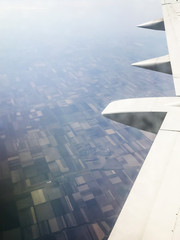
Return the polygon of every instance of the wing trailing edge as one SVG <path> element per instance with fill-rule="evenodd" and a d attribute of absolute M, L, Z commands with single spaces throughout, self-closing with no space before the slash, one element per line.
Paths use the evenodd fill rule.
<path fill-rule="evenodd" d="M 171 102 L 173 104 L 174 101 L 177 102 L 176 99 L 172 98 L 171 101 L 167 98 L 139 98 L 134 99 L 130 99 L 115 101 L 110 103 L 101 114 L 110 119 L 123 124 L 154 133 L 158 132 L 165 117 L 167 112 L 170 107 L 171 106 L 166 104 Z"/>

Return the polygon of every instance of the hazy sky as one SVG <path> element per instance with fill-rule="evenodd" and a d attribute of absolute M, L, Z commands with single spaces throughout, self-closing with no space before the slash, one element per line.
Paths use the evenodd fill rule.
<path fill-rule="evenodd" d="M 129 28 L 133 25 L 139 24 L 142 21 L 147 21 L 156 18 L 161 17 L 161 9 L 159 0 L 145 0 L 147 1 L 139 0 L 130 1 L 114 0 L 45 0 L 27 1 L 23 0 L 19 1 L 13 0 L 14 1 L 2 0 L 0 3 L 0 19 L 2 20 L 0 24 L 1 29 L 9 30 L 14 28 L 18 31 L 21 27 L 26 25 L 30 32 L 34 28 L 44 28 L 44 31 L 50 31 L 49 27 L 58 30 L 68 31 L 68 29 L 72 31 L 89 31 L 104 31 L 116 28 L 122 29 Z M 60 29 L 56 29 L 58 25 Z"/>
<path fill-rule="evenodd" d="M 166 54 L 165 46 L 166 48 L 165 34 L 161 32 L 154 32 L 136 28 L 136 25 L 144 22 L 162 17 L 160 0 L 135 0 L 131 1 L 113 0 L 26 0 L 0 0 L 0 62 L 10 54 L 14 55 L 14 59 L 17 57 L 21 58 L 20 52 L 26 49 L 30 50 L 43 48 L 42 52 L 53 47 L 69 48 L 77 42 L 84 43 L 104 45 L 108 50 L 111 41 L 115 41 L 120 42 L 131 45 L 133 49 L 137 49 L 139 53 L 146 51 L 150 53 L 149 55 L 146 53 L 147 58 L 155 56 L 157 51 L 157 56 L 160 54 Z M 141 60 L 141 55 L 133 54 L 137 56 L 137 60 Z M 148 45 L 148 44 L 151 44 L 152 52 Z M 139 52 L 138 46 L 142 48 Z"/>

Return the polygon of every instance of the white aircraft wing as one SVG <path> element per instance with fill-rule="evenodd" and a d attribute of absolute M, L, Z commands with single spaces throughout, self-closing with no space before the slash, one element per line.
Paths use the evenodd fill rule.
<path fill-rule="evenodd" d="M 162 7 L 164 19 L 165 28 L 166 32 L 167 43 L 168 43 L 169 54 L 171 65 L 173 76 L 176 94 L 176 95 L 180 96 L 180 4 L 179 0 L 162 0 Z"/>
<path fill-rule="evenodd" d="M 180 94 L 180 0 L 163 0 L 162 4 L 164 19 L 140 25 L 140 27 L 149 28 L 157 30 L 166 30 L 167 39 L 169 51 L 169 56 L 157 58 L 133 64 L 137 66 L 157 71 L 165 72 L 173 75 L 177 97 L 153 98 L 120 100 L 110 103 L 102 113 L 106 117 L 118 122 L 141 129 L 157 133 L 156 138 L 136 180 L 122 210 L 112 231 L 109 238 L 111 240 L 180 240 L 180 98 L 178 97 Z"/>

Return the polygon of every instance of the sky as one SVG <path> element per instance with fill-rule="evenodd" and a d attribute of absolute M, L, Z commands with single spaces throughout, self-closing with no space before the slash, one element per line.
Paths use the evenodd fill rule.
<path fill-rule="evenodd" d="M 161 12 L 160 1 L 154 0 L 148 0 L 144 1 L 140 0 L 131 1 L 131 4 L 129 1 L 115 0 L 98 0 L 100 1 L 92 0 L 61 0 L 27 1 L 7 1 L 2 0 L 0 3 L 0 20 L 1 18 L 0 29 L 7 31 L 19 31 L 23 28 L 23 31 L 32 31 L 36 29 L 42 33 L 51 34 L 52 31 L 61 31 L 66 35 L 70 35 L 80 33 L 88 34 L 88 32 L 92 34 L 103 33 L 110 33 L 114 31 L 128 32 L 133 31 L 133 27 L 143 21 L 147 21 L 161 17 Z"/>
<path fill-rule="evenodd" d="M 152 31 L 142 30 L 137 29 L 135 26 L 144 22 L 159 18 L 162 16 L 160 3 L 160 0 L 136 0 L 129 2 L 130 1 L 114 0 L 63 0 L 39 0 L 35 1 L 33 0 L 27 1 L 23 0 L 0 0 L 0 41 L 1 43 L 0 50 L 8 49 L 9 51 L 13 51 L 13 49 L 22 48 L 29 41 L 31 41 L 32 46 L 39 46 L 40 45 L 48 48 L 51 42 L 59 41 L 59 45 L 66 46 L 70 44 L 71 46 L 77 40 L 86 41 L 91 40 L 92 43 L 95 40 L 103 43 L 110 38 L 125 42 L 129 41 L 129 44 L 136 44 L 142 45 L 144 39 L 150 39 L 151 37 L 152 45 L 157 39 L 164 42 L 166 46 L 165 37 L 160 33 L 152 33 Z M 137 39 L 133 39 L 135 35 Z"/>
<path fill-rule="evenodd" d="M 12 70 L 18 67 L 23 69 L 25 66 L 25 62 L 32 61 L 32 58 L 41 60 L 49 58 L 49 62 L 53 62 L 54 53 L 56 52 L 58 46 L 59 56 L 68 55 L 73 48 L 75 53 L 78 46 L 85 49 L 83 55 L 92 54 L 89 52 L 97 52 L 103 54 L 107 57 L 113 46 L 115 51 L 123 61 L 130 60 L 126 63 L 126 67 L 134 62 L 167 54 L 168 53 L 165 35 L 163 32 L 154 31 L 136 28 L 136 25 L 155 19 L 161 18 L 162 16 L 160 0 L 136 0 L 132 1 L 112 0 L 32 0 L 0 0 L 0 70 L 5 66 Z M 134 73 L 142 74 L 144 70 L 135 70 L 131 68 Z"/>

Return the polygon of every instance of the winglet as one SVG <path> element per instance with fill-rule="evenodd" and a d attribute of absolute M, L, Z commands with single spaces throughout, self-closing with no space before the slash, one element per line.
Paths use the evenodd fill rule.
<path fill-rule="evenodd" d="M 160 57 L 147 60 L 131 64 L 133 65 L 131 66 L 134 66 L 147 69 L 151 70 L 165 73 L 170 74 L 172 74 L 172 71 L 170 62 L 169 55 L 164 56 Z"/>
<path fill-rule="evenodd" d="M 154 30 L 158 30 L 165 31 L 164 22 L 165 21 L 161 18 L 162 19 L 159 19 L 142 24 L 138 25 L 137 26 L 137 27 L 150 29 Z"/>

